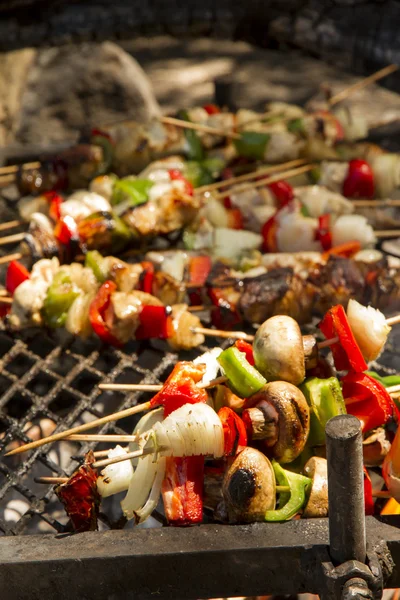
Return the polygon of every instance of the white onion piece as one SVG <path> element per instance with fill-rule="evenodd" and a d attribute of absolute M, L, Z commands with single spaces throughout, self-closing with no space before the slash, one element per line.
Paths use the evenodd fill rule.
<path fill-rule="evenodd" d="M 372 227 L 368 223 L 366 218 L 360 215 L 354 215 L 343 215 L 338 218 L 331 228 L 333 245 L 334 246 L 340 245 L 355 240 L 359 241 L 362 247 L 365 248 L 373 247 L 376 243 L 375 235 Z"/>
<path fill-rule="evenodd" d="M 398 154 L 390 153 L 382 153 L 374 156 L 369 159 L 370 164 L 373 170 L 375 191 L 376 196 L 382 198 L 387 198 L 391 196 L 394 189 L 400 186 L 400 158 Z"/>
<path fill-rule="evenodd" d="M 153 429 L 156 434 L 157 442 L 160 446 L 166 445 L 169 439 L 170 447 L 162 451 L 162 456 L 182 456 L 180 437 L 176 433 L 177 425 L 184 438 L 185 444 L 185 456 L 196 456 L 205 455 L 217 458 L 223 456 L 224 440 L 222 425 L 220 420 L 214 410 L 206 404 L 186 404 L 174 411 L 162 422 L 156 423 Z"/>
<path fill-rule="evenodd" d="M 134 460 L 131 464 L 137 464 L 136 469 L 130 481 L 128 492 L 124 499 L 120 502 L 124 515 L 129 519 L 135 518 L 137 511 L 141 511 L 147 502 L 157 474 L 158 464 L 154 455 L 147 455 Z M 163 407 L 145 415 L 141 418 L 133 433 L 142 434 L 151 429 L 156 424 L 161 422 L 163 418 Z M 131 452 L 139 449 L 139 444 L 134 442 L 129 445 L 129 449 Z M 144 446 L 152 447 L 153 441 L 150 439 Z"/>
<path fill-rule="evenodd" d="M 97 487 L 99 492 L 102 497 L 107 497 L 118 493 L 128 489 L 133 473 L 133 468 L 130 460 L 126 460 L 121 462 L 109 465 L 102 470 L 97 480 Z M 108 458 L 112 458 L 125 455 L 126 451 L 119 445 L 108 452 Z"/>
<path fill-rule="evenodd" d="M 213 252 L 214 256 L 221 258 L 234 259 L 239 257 L 245 250 L 258 249 L 261 245 L 263 240 L 261 235 L 250 231 L 225 228 L 220 227 L 214 230 L 214 235 Z"/>
<path fill-rule="evenodd" d="M 356 300 L 350 299 L 347 309 L 347 317 L 354 336 L 366 361 L 368 362 L 376 359 L 383 349 L 389 333 L 391 329 L 386 323 L 385 316 L 378 310 L 370 306 L 366 307 L 357 302 Z"/>
<path fill-rule="evenodd" d="M 200 382 L 206 385 L 212 380 L 216 378 L 220 370 L 220 366 L 217 360 L 222 351 L 222 349 L 218 347 L 214 347 L 205 353 L 195 358 L 193 361 L 194 364 L 203 364 L 206 366 L 206 370 Z"/>
<path fill-rule="evenodd" d="M 158 503 L 161 491 L 162 483 L 165 475 L 166 463 L 166 458 L 160 457 L 157 463 L 157 471 L 156 476 L 147 501 L 143 508 L 136 511 L 136 518 L 138 523 L 144 522 L 152 513 L 156 507 Z"/>

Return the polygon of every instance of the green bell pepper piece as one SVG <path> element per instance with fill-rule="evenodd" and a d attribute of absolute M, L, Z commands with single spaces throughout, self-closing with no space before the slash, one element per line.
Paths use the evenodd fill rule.
<path fill-rule="evenodd" d="M 258 160 L 263 160 L 264 158 L 267 145 L 270 139 L 270 134 L 260 132 L 246 131 L 241 134 L 240 139 L 234 140 L 235 147 L 238 154 L 246 158 Z"/>
<path fill-rule="evenodd" d="M 321 168 L 319 167 L 315 167 L 309 172 L 309 176 L 313 184 L 318 184 L 318 183 L 321 178 L 322 173 L 321 172 Z"/>
<path fill-rule="evenodd" d="M 292 120 L 288 122 L 287 127 L 288 131 L 292 133 L 300 133 L 300 134 L 304 133 L 304 123 L 302 118 L 298 118 Z"/>
<path fill-rule="evenodd" d="M 184 176 L 195 188 L 203 185 L 207 185 L 213 182 L 214 180 L 210 172 L 204 167 L 202 162 L 194 161 L 188 161 L 185 165 L 183 173 Z"/>
<path fill-rule="evenodd" d="M 112 232 L 112 251 L 117 252 L 125 248 L 130 241 L 131 241 L 133 237 L 133 233 L 122 219 L 117 216 L 118 215 L 113 214 L 114 228 Z"/>
<path fill-rule="evenodd" d="M 325 427 L 327 423 L 332 417 L 347 413 L 339 381 L 334 377 L 326 379 L 319 379 L 314 377 L 306 379 L 300 387 L 310 407 L 310 432 L 308 442 L 310 446 L 325 445 Z"/>
<path fill-rule="evenodd" d="M 285 501 L 288 493 L 289 498 L 282 507 L 276 510 L 268 510 L 265 514 L 265 521 L 270 522 L 280 522 L 288 520 L 296 514 L 305 504 L 307 496 L 312 484 L 311 479 L 302 475 L 285 470 L 276 462 L 272 461 L 276 479 L 280 485 L 280 481 L 286 481 L 286 483 L 281 485 L 288 485 L 291 491 L 285 494 Z"/>
<path fill-rule="evenodd" d="M 90 268 L 93 272 L 96 278 L 100 283 L 104 283 L 107 279 L 107 274 L 104 263 L 104 257 L 96 250 L 88 251 L 85 257 L 85 267 Z"/>
<path fill-rule="evenodd" d="M 116 181 L 113 188 L 113 192 L 110 204 L 116 205 L 127 200 L 132 207 L 148 202 L 148 193 L 152 186 L 154 185 L 152 181 L 145 179 L 136 179 L 132 180 L 128 179 L 121 179 Z"/>
<path fill-rule="evenodd" d="M 290 487 L 288 478 L 286 474 L 286 470 L 281 467 L 277 462 L 273 460 L 272 463 L 277 484 L 280 486 Z M 279 492 L 279 498 L 278 503 L 279 509 L 282 509 L 287 503 L 290 499 L 290 491 L 286 492 Z"/>
<path fill-rule="evenodd" d="M 76 298 L 80 293 L 73 285 L 69 275 L 61 270 L 57 273 L 48 289 L 46 297 L 43 304 L 42 313 L 45 322 L 49 327 L 56 328 L 64 326 L 66 321 L 69 309 Z"/>
<path fill-rule="evenodd" d="M 244 353 L 240 352 L 236 347 L 230 347 L 221 353 L 217 359 L 224 371 L 226 376 L 234 391 L 242 398 L 246 398 L 252 395 L 261 389 L 267 382 L 266 380 L 247 360 Z"/>
<path fill-rule="evenodd" d="M 114 148 L 112 143 L 108 137 L 103 135 L 96 135 L 91 138 L 90 143 L 101 147 L 103 151 L 103 160 L 98 170 L 98 174 L 103 174 L 108 172 L 113 162 Z"/>
<path fill-rule="evenodd" d="M 205 158 L 205 154 L 202 142 L 196 131 L 191 129 L 185 129 L 184 133 L 188 146 L 188 158 L 195 161 L 201 161 Z M 181 110 L 178 114 L 178 118 L 182 120 L 190 122 L 189 116 L 187 111 Z"/>
<path fill-rule="evenodd" d="M 400 375 L 391 375 L 382 377 L 377 373 L 373 371 L 368 371 L 365 373 L 381 383 L 384 387 L 389 387 L 395 385 L 399 385 L 400 383 Z"/>

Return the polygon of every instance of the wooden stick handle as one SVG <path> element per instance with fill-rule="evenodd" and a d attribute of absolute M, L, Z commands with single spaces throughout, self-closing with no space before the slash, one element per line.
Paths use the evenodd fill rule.
<path fill-rule="evenodd" d="M 336 94 L 330 98 L 329 103 L 332 106 L 336 104 L 355 92 L 381 79 L 398 70 L 398 65 L 392 64 L 384 68 L 346 88 L 340 92 Z"/>
<path fill-rule="evenodd" d="M 233 139 L 241 139 L 241 135 L 238 134 L 232 131 L 220 129 L 201 124 L 195 123 L 188 121 L 171 117 L 167 117 L 163 116 L 165 117 L 160 117 L 160 121 L 165 124 L 173 125 L 181 128 L 194 130 L 212 134 L 218 136 L 227 137 Z"/>

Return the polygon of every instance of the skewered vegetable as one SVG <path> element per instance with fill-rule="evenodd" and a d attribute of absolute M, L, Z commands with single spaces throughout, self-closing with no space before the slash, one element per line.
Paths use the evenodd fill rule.
<path fill-rule="evenodd" d="M 296 321 L 290 317 L 280 316 L 276 316 L 266 320 L 263 324 L 257 331 L 254 341 L 254 354 L 255 364 L 258 370 L 266 377 L 267 381 L 283 379 L 284 380 L 297 385 L 303 381 L 305 377 L 305 360 L 302 336 L 300 329 Z M 288 348 L 290 348 L 290 357 L 287 356 Z"/>
<path fill-rule="evenodd" d="M 314 456 L 307 461 L 304 470 L 305 475 L 311 479 L 311 486 L 307 503 L 304 509 L 303 516 L 306 518 L 320 518 L 328 516 L 328 485 L 327 462 L 324 458 Z"/>
<path fill-rule="evenodd" d="M 275 478 L 272 466 L 268 459 L 258 450 L 249 447 L 240 452 L 226 473 L 223 482 L 223 495 L 230 522 L 248 522 L 263 521 L 266 511 L 274 509 L 276 500 Z"/>

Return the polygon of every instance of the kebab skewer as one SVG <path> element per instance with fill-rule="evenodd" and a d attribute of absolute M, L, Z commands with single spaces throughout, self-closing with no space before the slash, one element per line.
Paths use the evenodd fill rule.
<path fill-rule="evenodd" d="M 149 439 L 157 452 L 157 444 L 162 446 L 160 454 L 172 455 L 174 464 L 168 474 L 163 470 L 166 466 L 162 458 L 155 463 L 163 471 L 166 508 L 175 524 L 187 524 L 187 513 L 176 518 L 168 502 L 178 489 L 171 486 L 177 466 L 182 467 L 182 461 L 194 455 L 199 464 L 204 462 L 201 456 L 239 455 L 234 461 L 227 459 L 223 488 L 223 495 L 230 521 L 284 520 L 296 514 L 313 496 L 306 491 L 306 481 L 287 472 L 278 463 L 291 463 L 304 451 L 309 435 L 311 418 L 314 445 L 318 445 L 318 436 L 324 435 L 324 426 L 329 417 L 346 411 L 338 380 L 333 377 L 321 380 L 309 379 L 298 388 L 286 379 L 273 381 L 267 384 L 260 372 L 256 386 L 249 390 L 237 389 L 236 385 L 255 385 L 250 362 L 242 357 L 236 365 L 231 356 L 234 349 L 230 348 L 219 355 L 218 360 L 223 367 L 233 393 L 243 398 L 239 411 L 241 418 L 227 405 L 217 410 L 222 426 L 216 420 L 202 421 L 206 412 L 211 416 L 212 408 L 205 406 L 206 397 L 197 404 L 201 393 L 196 386 L 206 367 L 179 363 L 161 391 L 155 398 L 154 405 L 160 404 L 170 413 L 168 418 L 151 424 L 151 432 L 144 435 L 139 432 L 139 441 L 145 449 Z M 364 431 L 368 431 L 371 426 L 384 425 L 397 414 L 393 403 L 381 384 L 374 382 L 360 370 L 364 365 L 355 361 L 355 355 L 361 355 L 355 339 L 349 344 L 349 337 L 340 349 L 347 362 L 348 373 L 343 380 L 343 391 L 348 399 L 347 408 L 363 421 Z M 160 492 L 161 476 L 157 479 L 154 466 L 144 491 L 137 484 L 143 477 L 142 470 L 130 479 L 128 495 L 123 502 L 124 513 L 139 520 L 149 514 L 148 509 L 154 506 Z M 260 478 L 258 488 L 264 492 L 255 498 L 254 486 L 246 489 L 246 504 L 238 503 L 235 491 L 240 473 L 247 470 L 253 464 L 253 475 Z M 279 485 L 287 484 L 289 491 L 286 504 L 275 511 L 275 478 Z M 178 388 L 188 398 L 187 377 L 192 378 L 190 404 L 176 408 Z M 114 473 L 114 485 L 121 491 L 121 479 L 115 469 L 103 475 L 110 490 L 116 491 L 112 481 Z M 262 445 L 263 452 L 276 461 L 271 465 L 260 450 L 244 448 L 251 439 Z M 318 504 L 316 497 L 304 514 L 311 516 L 323 516 L 315 510 Z M 315 475 L 318 460 L 313 460 L 306 469 L 307 475 Z M 150 465 L 148 456 L 139 459 L 143 468 Z M 199 427 L 205 427 L 209 437 L 201 439 Z M 304 489 L 300 497 L 294 493 L 302 482 Z M 337 353 L 334 358 L 339 369 L 344 369 Z M 289 416 L 288 407 L 296 407 L 297 415 Z M 200 491 L 196 496 L 196 506 L 202 505 Z M 188 522 L 198 522 L 200 511 L 197 507 L 196 517 Z M 354 386 L 358 389 L 360 399 L 355 401 Z M 365 402 L 369 403 L 368 420 L 365 415 Z M 254 360 L 257 365 L 257 353 L 254 346 Z M 154 411 L 147 416 L 158 419 Z M 139 503 L 138 494 L 143 493 L 143 500 Z M 299 426 L 292 429 L 297 418 Z M 249 373 L 245 378 L 243 368 Z M 201 469 L 197 472 L 198 478 L 202 473 Z M 50 437 L 41 443 L 50 442 Z M 320 327 L 326 332 L 325 324 Z M 285 367 L 279 377 L 285 374 Z M 239 429 L 243 435 L 238 437 Z M 153 488 L 155 480 L 159 483 Z M 183 470 L 188 473 L 188 466 Z M 101 483 L 99 489 L 105 488 Z M 321 404 L 323 398 L 324 411 Z"/>

